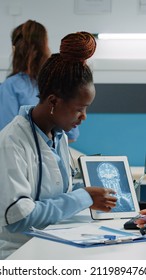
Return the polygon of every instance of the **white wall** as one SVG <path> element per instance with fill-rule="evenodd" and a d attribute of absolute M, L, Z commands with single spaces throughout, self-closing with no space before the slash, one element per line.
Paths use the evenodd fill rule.
<path fill-rule="evenodd" d="M 57 52 L 59 49 L 60 41 L 62 37 L 69 33 L 84 30 L 92 33 L 105 32 L 120 32 L 124 33 L 137 32 L 141 33 L 146 31 L 146 14 L 139 13 L 139 3 L 142 3 L 141 0 L 111 0 L 111 12 L 106 14 L 95 14 L 91 15 L 85 14 L 79 14 L 75 13 L 74 4 L 74 0 L 4 0 L 6 1 L 0 0 L 0 77 L 0 81 L 3 80 L 7 72 L 7 68 L 9 67 L 11 50 L 10 34 L 13 28 L 19 24 L 29 19 L 37 20 L 46 26 L 48 31 L 50 44 L 52 52 Z M 94 57 L 96 58 L 93 64 L 95 82 L 145 82 L 146 58 L 146 41 L 131 42 L 117 41 L 108 41 L 104 42 L 100 42 L 98 45 L 97 51 Z"/>

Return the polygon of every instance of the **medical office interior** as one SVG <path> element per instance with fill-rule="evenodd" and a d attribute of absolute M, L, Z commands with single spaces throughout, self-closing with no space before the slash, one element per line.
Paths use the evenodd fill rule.
<path fill-rule="evenodd" d="M 143 175 L 146 152 L 146 0 L 46 0 L 0 0 L 0 82 L 3 82 L 9 72 L 12 52 L 10 37 L 11 31 L 18 25 L 29 19 L 35 20 L 41 22 L 47 29 L 49 37 L 49 44 L 52 52 L 54 53 L 59 51 L 60 40 L 68 33 L 80 31 L 87 31 L 95 35 L 97 39 L 97 48 L 95 53 L 89 63 L 93 71 L 94 82 L 96 87 L 96 96 L 94 101 L 87 111 L 87 119 L 80 127 L 80 135 L 76 142 L 71 143 L 70 147 L 78 153 L 89 155 L 97 154 L 119 156 L 127 156 L 134 175 L 136 179 Z M 120 38 L 100 38 L 100 34 L 119 34 Z M 139 200 L 146 201 L 146 192 L 143 186 L 139 195 Z"/>

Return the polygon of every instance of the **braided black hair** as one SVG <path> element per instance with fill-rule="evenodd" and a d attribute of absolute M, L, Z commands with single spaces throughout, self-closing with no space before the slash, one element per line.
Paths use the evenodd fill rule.
<path fill-rule="evenodd" d="M 96 47 L 96 42 L 94 37 L 90 33 L 86 32 L 79 32 L 73 33 L 68 35 L 61 40 L 60 53 L 54 54 L 49 58 L 43 66 L 39 74 L 38 79 L 38 83 L 40 94 L 40 102 L 47 98 L 50 94 L 54 94 L 59 97 L 67 101 L 72 98 L 75 98 L 76 89 L 85 85 L 93 82 L 93 78 L 92 73 L 89 67 L 86 63 L 87 59 L 92 56 L 95 51 Z"/>

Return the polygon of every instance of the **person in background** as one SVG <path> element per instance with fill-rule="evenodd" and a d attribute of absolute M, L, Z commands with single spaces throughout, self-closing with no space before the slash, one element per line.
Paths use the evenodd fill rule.
<path fill-rule="evenodd" d="M 87 59 L 92 56 L 96 48 L 96 42 L 94 38 L 89 32 L 70 33 L 61 40 L 60 52 L 52 55 L 44 64 L 40 72 L 38 77 L 39 97 L 40 101 L 36 106 L 22 106 L 19 115 L 0 132 L 0 166 L 1 170 L 0 175 L 0 225 L 1 229 L 0 236 L 0 250 L 1 258 L 5 258 L 16 250 L 30 238 L 22 232 L 29 230 L 32 226 L 41 229 L 49 225 L 58 223 L 73 216 L 77 213 L 87 208 L 97 209 L 102 211 L 109 212 L 116 204 L 115 192 L 111 189 L 80 186 L 72 183 L 69 151 L 67 137 L 64 131 L 69 131 L 73 128 L 81 124 L 86 118 L 86 109 L 94 99 L 95 95 L 95 90 L 92 73 L 89 67 L 86 63 Z"/>
<path fill-rule="evenodd" d="M 51 55 L 51 51 L 48 45 L 48 36 L 46 28 L 38 22 L 31 20 L 29 20 L 22 24 L 21 24 L 14 29 L 11 34 L 12 52 L 12 71 L 6 79 L 0 86 L 0 130 L 4 128 L 19 112 L 20 107 L 23 105 L 36 105 L 39 101 L 38 97 L 39 93 L 37 81 L 38 74 L 42 66 L 47 59 Z M 79 130 L 77 126 L 67 133 L 69 142 L 76 141 L 79 135 Z"/>

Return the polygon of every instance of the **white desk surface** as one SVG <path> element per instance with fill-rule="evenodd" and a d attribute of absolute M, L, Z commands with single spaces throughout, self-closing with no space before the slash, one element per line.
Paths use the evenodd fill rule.
<path fill-rule="evenodd" d="M 80 248 L 69 245 L 47 240 L 39 238 L 34 237 L 30 240 L 20 248 L 17 251 L 7 258 L 9 260 L 69 260 L 127 260 L 146 260 L 146 243 L 132 243 L 113 245 L 109 245 L 101 247 L 87 248 Z M 87 223 L 91 222 L 108 226 L 111 226 L 115 228 L 123 229 L 123 225 L 126 220 L 124 219 L 118 220 L 114 220 L 94 221 L 91 219 L 89 209 L 87 209 L 64 223 L 71 227 L 81 223 Z M 63 225 L 61 224 L 55 226 L 60 227 Z"/>

